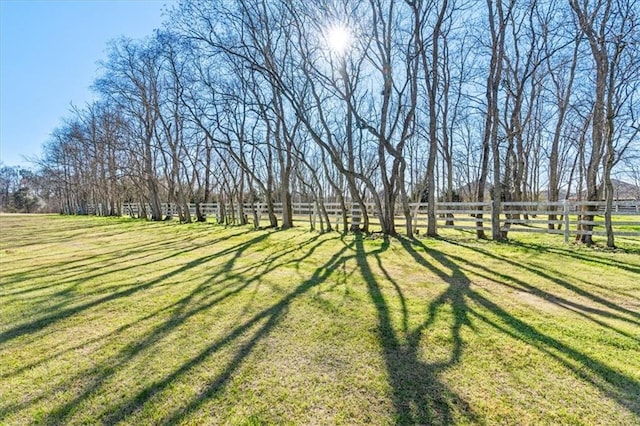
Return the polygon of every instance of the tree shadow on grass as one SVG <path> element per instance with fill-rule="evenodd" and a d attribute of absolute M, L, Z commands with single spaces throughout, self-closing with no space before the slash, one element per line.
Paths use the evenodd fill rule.
<path fill-rule="evenodd" d="M 8 268 L 2 274 L 6 289 L 2 296 L 17 296 L 31 293 L 66 283 L 75 283 L 85 281 L 103 276 L 102 270 L 106 269 L 108 274 L 125 271 L 151 263 L 158 262 L 206 247 L 210 247 L 235 236 L 242 234 L 244 232 L 236 232 L 213 239 L 207 239 L 206 243 L 194 244 L 179 250 L 167 248 L 167 241 L 162 238 L 142 243 L 130 242 L 137 245 L 132 248 L 120 245 L 112 250 L 98 249 L 99 257 L 95 255 L 94 248 L 79 250 L 72 252 L 65 250 L 63 260 L 56 262 L 47 261 L 44 267 L 40 266 L 39 257 L 50 257 L 53 253 L 49 251 L 41 256 L 28 255 L 29 261 L 37 265 L 16 273 Z M 29 281 L 53 276 L 57 278 L 55 282 L 50 284 L 41 286 L 25 285 Z M 110 268 L 114 265 L 118 265 L 124 260 L 129 262 L 148 258 L 150 262 L 119 268 Z M 95 264 L 95 270 L 88 274 L 86 269 Z M 156 257 L 158 252 L 168 254 L 160 258 Z M 101 238 L 112 234 L 100 234 Z M 61 241 L 54 241 L 56 245 Z"/>
<path fill-rule="evenodd" d="M 238 244 L 191 261 L 173 271 L 153 280 L 145 285 L 158 285 L 168 278 L 181 273 L 189 269 L 205 264 L 215 258 L 230 254 L 234 254 L 224 265 L 220 273 L 216 274 L 201 284 L 191 293 L 172 304 L 164 306 L 137 320 L 120 327 L 109 334 L 96 337 L 49 355 L 39 361 L 24 365 L 8 373 L 1 374 L 0 378 L 8 378 L 70 352 L 116 335 L 129 329 L 138 323 L 149 320 L 166 312 L 187 306 L 197 294 L 203 292 L 214 280 L 216 276 L 224 275 L 226 280 L 236 278 L 236 274 L 230 273 L 235 263 L 249 247 L 268 238 L 268 234 L 264 233 L 243 244 Z M 17 326 L 0 334 L 0 344 L 25 334 L 34 334 L 59 320 L 78 313 L 82 310 L 61 310 L 66 304 L 58 304 L 53 306 L 49 306 L 47 310 L 52 312 L 45 316 Z M 227 285 L 223 286 L 216 291 L 210 291 L 207 296 L 212 299 L 200 305 L 200 309 L 193 311 L 192 315 L 239 292 L 254 281 L 248 279 L 245 284 L 237 287 Z M 161 262 L 170 258 L 196 250 L 197 246 L 179 251 L 172 250 L 168 255 L 154 258 L 148 264 Z M 137 265 L 117 268 L 108 268 L 108 271 L 90 277 L 106 276 L 146 264 L 135 264 Z M 98 294 L 97 290 L 90 292 L 83 292 L 83 297 Z M 130 251 L 120 252 L 120 256 L 129 257 Z M 213 239 L 210 244 L 216 244 L 223 239 Z M 146 249 L 136 249 L 132 252 L 144 252 Z M 126 297 L 134 293 L 124 295 Z M 174 311 L 174 317 L 178 316 Z M 100 293 L 105 293 L 104 289 Z M 67 300 L 67 304 L 72 302 Z"/>
<path fill-rule="evenodd" d="M 463 327 L 473 328 L 470 319 L 474 318 L 487 324 L 500 333 L 528 344 L 559 362 L 576 376 L 598 389 L 621 406 L 640 416 L 640 383 L 600 361 L 537 329 L 523 320 L 511 314 L 491 300 L 470 287 L 470 280 L 464 271 L 484 271 L 485 277 L 499 284 L 512 280 L 534 294 L 553 300 L 552 296 L 520 280 L 490 270 L 485 266 L 462 257 L 446 255 L 442 252 L 425 246 L 422 242 L 399 237 L 398 240 L 406 252 L 421 266 L 429 270 L 448 284 L 448 288 L 428 305 L 426 321 L 413 329 L 406 331 L 404 337 L 393 327 L 391 310 L 369 264 L 371 256 L 375 257 L 387 280 L 393 282 L 392 277 L 384 270 L 379 254 L 386 246 L 377 252 L 366 253 L 361 241 L 357 241 L 358 253 L 358 263 L 378 313 L 378 328 L 393 394 L 394 407 L 397 422 L 403 424 L 444 424 L 455 423 L 462 417 L 471 422 L 481 422 L 466 402 L 442 381 L 441 374 L 461 361 L 464 345 L 461 333 Z M 452 345 L 449 360 L 437 363 L 428 363 L 421 359 L 420 342 L 425 331 L 434 324 L 439 311 L 447 305 L 452 309 L 453 317 L 450 327 Z M 605 299 L 586 292 L 567 281 L 552 277 L 547 273 L 527 265 L 528 270 L 609 308 L 618 314 L 590 308 L 565 299 L 557 299 L 555 303 L 560 303 L 569 308 L 594 315 L 610 316 L 635 323 L 629 316 L 634 317 L 633 312 L 620 308 Z M 470 248 L 482 254 L 506 262 L 511 261 L 482 249 Z M 404 305 L 400 289 L 396 286 L 401 305 Z M 402 328 L 407 329 L 405 317 Z M 482 309 L 471 307 L 470 302 Z M 489 312 L 499 320 L 488 316 Z M 403 316 L 408 315 L 403 307 Z M 622 335 L 632 338 L 627 332 Z"/>
<path fill-rule="evenodd" d="M 300 244 L 268 255 L 262 260 L 238 268 L 235 263 L 243 257 L 246 250 L 260 242 L 264 242 L 273 232 L 269 231 L 243 243 L 194 260 L 146 285 L 155 285 L 188 269 L 205 264 L 218 257 L 231 254 L 230 258 L 215 268 L 215 274 L 178 300 L 156 311 L 154 315 L 148 315 L 139 321 L 151 319 L 155 315 L 170 312 L 169 317 L 161 321 L 141 338 L 127 345 L 106 361 L 88 371 L 80 371 L 75 378 L 71 377 L 66 383 L 78 381 L 90 377 L 79 393 L 71 400 L 55 408 L 47 417 L 47 424 L 57 424 L 66 422 L 84 401 L 101 392 L 106 383 L 144 351 L 158 344 L 188 319 L 241 292 L 261 280 L 262 275 L 287 265 L 296 267 L 313 253 L 325 240 L 318 242 L 319 235 L 312 236 Z M 292 300 L 312 287 L 324 281 L 333 271 L 333 264 L 341 257 L 339 252 L 312 277 L 274 305 L 255 315 L 212 344 L 161 380 L 146 387 L 133 397 L 103 415 L 103 423 L 111 424 L 122 420 L 149 401 L 158 393 L 213 356 L 220 350 L 232 344 L 240 347 L 227 367 L 203 394 L 202 398 L 195 398 L 181 413 L 194 409 L 207 399 L 209 395 L 224 387 L 232 372 L 236 370 L 258 341 L 268 334 L 286 312 L 287 307 Z M 23 409 L 45 397 L 40 395 L 18 404 L 5 407 L 0 411 L 0 418 Z M 113 332 L 120 333 L 134 325 L 129 324 Z M 219 279 L 217 290 L 210 287 Z M 16 332 L 25 330 L 19 329 L 8 337 L 16 337 Z M 175 419 L 183 414 L 173 413 Z M 246 336 L 254 334 L 246 343 Z M 65 315 L 78 313 L 64 311 Z M 100 337 L 104 339 L 111 337 L 107 335 Z M 120 293 L 110 298 L 119 297 Z"/>
<path fill-rule="evenodd" d="M 483 313 L 477 310 L 470 310 L 470 314 L 476 317 L 509 337 L 517 339 L 534 347 L 558 361 L 566 368 L 582 380 L 591 383 L 604 394 L 632 412 L 637 416 L 640 416 L 640 382 L 612 368 L 590 356 L 573 348 L 557 339 L 542 333 L 533 326 L 510 314 L 492 301 L 476 292 L 471 291 L 469 298 L 501 319 L 502 323 L 491 319 Z"/>
<path fill-rule="evenodd" d="M 99 221 L 95 221 L 95 217 L 89 218 L 94 222 L 92 223 L 82 219 L 89 217 L 80 218 L 76 217 L 70 221 L 68 216 L 63 217 L 52 215 L 49 219 L 47 229 L 43 229 L 41 219 L 37 217 L 35 222 L 31 222 L 32 217 L 24 216 L 9 219 L 5 218 L 1 220 L 9 220 L 13 223 L 17 224 L 20 229 L 20 234 L 28 237 L 23 239 L 19 242 L 12 241 L 11 245 L 2 241 L 5 239 L 10 239 L 12 230 L 11 225 L 3 229 L 3 237 L 0 241 L 0 246 L 3 249 L 21 249 L 36 245 L 40 245 L 44 239 L 52 243 L 63 243 L 72 241 L 78 237 L 85 236 L 87 232 L 93 229 L 99 229 L 102 235 L 116 235 L 122 233 L 122 223 L 117 222 L 112 224 Z M 107 234 L 103 234 L 106 229 L 112 231 Z M 56 221 L 61 218 L 63 221 Z M 23 218 L 27 218 L 26 222 Z"/>
<path fill-rule="evenodd" d="M 23 335 L 37 332 L 55 323 L 87 310 L 108 302 L 128 297 L 164 282 L 172 277 L 177 276 L 193 268 L 208 262 L 217 257 L 223 256 L 230 253 L 234 253 L 234 259 L 238 258 L 246 249 L 268 238 L 269 233 L 264 233 L 245 242 L 193 260 L 154 279 L 141 284 L 133 284 L 122 290 L 108 293 L 98 298 L 73 306 L 65 308 L 69 301 L 57 306 L 48 306 L 46 314 L 27 322 L 12 327 L 0 333 L 0 345 Z M 87 276 L 83 281 L 113 273 L 133 269 L 142 265 L 140 264 L 113 269 L 109 269 L 105 272 L 100 272 Z M 148 264 L 152 264 L 198 249 L 194 247 L 181 251 L 173 251 L 168 255 L 150 260 Z"/>
<path fill-rule="evenodd" d="M 510 265 L 514 267 L 528 271 L 548 281 L 556 284 L 576 294 L 589 300 L 594 303 L 610 310 L 609 312 L 601 309 L 588 307 L 566 299 L 551 295 L 521 281 L 508 276 L 504 277 L 518 281 L 526 288 L 533 292 L 541 293 L 546 298 L 550 300 L 560 301 L 568 306 L 572 306 L 586 312 L 590 312 L 632 323 L 640 326 L 640 313 L 626 308 L 603 297 L 588 291 L 576 285 L 563 277 L 553 276 L 548 270 L 532 265 L 514 261 L 514 260 L 479 247 L 462 245 L 452 241 L 446 241 L 450 244 L 458 245 L 474 251 L 484 256 Z M 474 264 L 468 260 L 458 258 L 458 260 L 467 263 Z M 484 268 L 487 272 L 491 272 L 485 266 Z"/>
<path fill-rule="evenodd" d="M 286 314 L 289 307 L 294 300 L 327 280 L 342 261 L 346 247 L 336 253 L 323 265 L 316 269 L 315 273 L 276 303 L 267 308 L 262 310 L 236 327 L 230 332 L 204 349 L 161 380 L 145 387 L 133 397 L 109 413 L 103 421 L 108 424 L 116 423 L 124 419 L 136 410 L 148 403 L 159 393 L 165 390 L 178 380 L 204 363 L 222 349 L 233 344 L 239 345 L 232 358 L 226 365 L 223 370 L 205 384 L 197 396 L 193 398 L 184 406 L 176 410 L 161 421 L 160 424 L 176 424 L 190 414 L 196 411 L 205 403 L 225 389 L 232 375 L 242 364 L 258 343 L 272 331 Z M 276 258 L 270 257 L 268 261 L 268 269 L 260 271 L 261 275 L 285 265 L 281 262 L 276 262 Z M 320 244 L 315 244 L 309 248 L 305 254 L 291 263 L 298 264 L 309 256 Z M 242 337 L 245 341 L 240 343 Z"/>
<path fill-rule="evenodd" d="M 401 244 L 419 264 L 436 272 L 450 287 L 429 305 L 427 319 L 412 331 L 408 329 L 408 315 L 401 289 L 384 268 L 379 255 L 388 248 L 389 242 L 385 241 L 379 250 L 366 253 L 362 239 L 359 235 L 355 242 L 357 263 L 377 312 L 378 322 L 378 333 L 383 352 L 390 385 L 392 387 L 395 422 L 399 424 L 452 424 L 463 418 L 474 423 L 479 420 L 468 403 L 452 389 L 445 384 L 440 375 L 460 362 L 463 344 L 460 332 L 464 325 L 469 325 L 465 296 L 469 289 L 469 280 L 453 263 L 443 260 L 441 266 L 448 267 L 450 271 L 444 271 L 428 262 L 417 253 L 409 241 L 400 238 Z M 427 362 L 423 360 L 421 343 L 424 331 L 435 323 L 439 310 L 446 305 L 451 305 L 453 312 L 453 322 L 451 329 L 452 349 L 448 360 L 437 362 Z M 372 257 L 376 258 L 378 266 L 398 294 L 403 312 L 403 334 L 396 331 L 392 319 L 393 313 L 382 289 L 375 277 L 369 262 Z"/>
<path fill-rule="evenodd" d="M 203 248 L 204 244 L 193 244 L 180 248 L 170 249 L 164 240 L 156 241 L 132 247 L 122 246 L 110 251 L 101 251 L 98 259 L 92 254 L 73 256 L 71 261 L 49 262 L 42 266 L 40 264 L 21 274 L 3 273 L 3 281 L 7 277 L 7 284 L 0 298 L 0 302 L 7 304 L 28 298 L 30 304 L 28 320 L 0 332 L 0 345 L 15 338 L 28 334 L 38 336 L 36 332 L 56 322 L 106 302 L 128 296 L 151 287 L 164 280 L 189 269 L 198 264 L 188 264 L 177 270 L 168 272 L 157 279 L 141 284 L 135 273 L 139 268 L 158 264 L 175 257 L 193 252 Z M 131 273 L 132 279 L 122 284 L 118 292 L 109 277 L 127 272 Z M 210 247 L 231 237 L 226 233 L 225 236 L 208 240 L 206 245 Z M 49 276 L 49 283 L 37 286 L 29 283 Z M 234 251 L 239 248 L 235 246 L 221 252 L 214 255 L 221 256 Z M 91 290 L 82 286 L 89 282 Z M 199 264 L 208 260 L 200 258 Z M 251 242 L 261 241 L 259 237 Z M 240 235 L 235 231 L 231 236 Z M 19 281 L 11 285 L 12 281 Z"/>
<path fill-rule="evenodd" d="M 474 269 L 474 273 L 481 277 L 493 282 L 512 289 L 516 291 L 525 292 L 535 296 L 560 308 L 568 310 L 602 327 L 610 330 L 632 340 L 640 341 L 640 335 L 634 335 L 628 332 L 622 330 L 604 321 L 605 318 L 628 323 L 634 325 L 640 325 L 640 323 L 634 319 L 615 311 L 589 306 L 566 297 L 561 296 L 539 288 L 517 277 L 493 270 L 486 266 L 461 257 L 452 255 L 450 258 L 466 266 Z M 563 283 L 567 280 L 561 280 Z"/>
<path fill-rule="evenodd" d="M 123 290 L 109 293 L 105 296 L 79 305 L 64 309 L 60 306 L 56 310 L 26 323 L 22 323 L 0 333 L 0 346 L 13 339 L 28 335 L 42 337 L 42 331 L 58 322 L 105 303 L 128 298 L 143 290 L 163 284 L 167 280 L 197 266 L 202 265 L 218 257 L 232 253 L 233 257 L 224 265 L 223 272 L 232 269 L 234 264 L 249 247 L 268 238 L 269 233 L 263 233 L 250 240 L 196 259 L 174 270 L 141 285 L 135 285 Z M 145 317 L 121 327 L 111 333 L 85 341 L 81 344 L 76 345 L 6 373 L 0 376 L 7 379 L 65 354 L 124 332 L 138 323 L 150 319 L 167 311 L 174 311 L 172 317 L 158 327 L 146 338 L 124 348 L 120 353 L 126 360 L 120 359 L 114 364 L 121 367 L 134 355 L 151 345 L 191 316 L 202 310 L 238 293 L 251 284 L 250 280 L 237 288 L 227 286 L 212 293 L 223 293 L 219 296 L 209 295 L 211 299 L 184 315 L 177 311 L 188 304 L 196 293 L 202 292 L 207 286 L 203 284 L 190 295 Z M 70 403 L 58 408 L 53 417 L 66 416 L 81 400 L 86 398 L 108 378 L 117 372 L 113 366 L 106 368 L 98 366 L 96 370 L 101 378 L 93 381 L 80 396 Z M 20 410 L 44 398 L 46 394 L 39 394 L 25 399 L 19 403 L 0 407 L 0 419 L 11 413 Z M 86 376 L 96 377 L 96 372 L 84 371 L 78 374 L 76 379 Z M 177 255 L 181 253 L 171 252 L 173 254 L 154 260 L 158 262 Z M 65 389 L 64 385 L 52 391 L 54 393 Z"/>
<path fill-rule="evenodd" d="M 551 247 L 546 245 L 529 242 L 525 242 L 513 240 L 509 240 L 503 244 L 540 252 L 549 252 L 554 253 L 560 256 L 575 258 L 576 260 L 599 264 L 605 266 L 616 268 L 640 274 L 640 261 L 637 263 L 629 263 L 621 261 L 619 258 L 615 259 L 609 259 L 594 255 L 594 253 L 578 251 L 573 248 L 552 246 Z M 595 249 L 589 249 L 593 252 Z"/>
<path fill-rule="evenodd" d="M 639 404 L 631 399 L 640 393 L 638 382 L 549 336 L 504 310 L 495 302 L 471 289 L 471 282 L 465 271 L 481 269 L 482 265 L 429 248 L 417 241 L 400 238 L 399 243 L 417 264 L 438 276 L 447 286 L 445 291 L 427 305 L 424 322 L 411 329 L 402 288 L 385 268 L 381 254 L 390 246 L 387 240 L 379 250 L 366 250 L 361 236 L 356 236 L 353 245 L 346 245 L 316 270 L 314 274 L 275 302 L 242 321 L 224 335 L 207 345 L 163 377 L 146 385 L 95 420 L 107 424 L 118 423 L 155 402 L 177 382 L 184 379 L 219 355 L 222 350 L 233 351 L 217 373 L 204 384 L 198 394 L 154 421 L 163 424 L 179 423 L 225 391 L 234 375 L 260 342 L 278 326 L 294 300 L 327 280 L 349 259 L 355 259 L 377 314 L 377 330 L 392 392 L 395 420 L 398 424 L 450 424 L 458 421 L 482 422 L 466 401 L 445 383 L 441 375 L 461 362 L 464 346 L 462 331 L 465 326 L 471 328 L 471 317 L 484 322 L 506 336 L 523 341 L 559 361 L 569 370 L 589 381 L 608 395 L 637 414 Z M 45 420 L 51 425 L 69 422 L 83 402 L 105 390 L 107 382 L 146 350 L 151 349 L 190 318 L 231 297 L 247 290 L 250 285 L 260 281 L 260 276 L 281 267 L 297 267 L 323 243 L 312 237 L 299 246 L 268 254 L 265 258 L 240 267 L 236 264 L 252 245 L 265 241 L 270 234 L 260 234 L 256 238 L 209 255 L 202 256 L 154 280 L 151 285 L 165 285 L 167 280 L 189 269 L 203 266 L 220 256 L 231 255 L 210 278 L 179 299 L 137 320 L 142 321 L 170 313 L 139 340 L 133 341 L 93 370 L 80 372 L 60 386 L 57 390 L 79 378 L 88 378 L 79 393 L 70 401 L 55 408 Z M 436 362 L 426 362 L 424 352 L 431 349 L 423 343 L 425 332 L 436 325 L 444 311 L 451 311 L 450 335 L 451 345 L 447 359 Z M 126 290 L 132 293 L 115 292 L 78 311 L 63 310 L 60 318 L 52 316 L 49 322 L 34 322 L 31 329 L 19 329 L 5 338 L 11 338 L 44 329 L 47 325 L 104 302 L 133 296 L 137 291 L 137 287 Z M 395 313 L 389 302 L 389 292 L 374 274 L 373 261 L 397 294 L 401 305 L 402 325 L 398 328 L 394 324 Z M 41 395 L 27 401 L 1 409 L 0 419 L 36 402 Z M 484 268 L 486 276 L 498 282 L 511 279 Z M 125 333 L 134 324 L 126 324 L 112 333 Z M 232 285 L 218 280 L 221 276 L 238 281 Z M 472 302 L 483 309 L 473 309 L 468 303 Z M 355 254 L 346 253 L 351 248 L 355 248 Z M 301 255 L 288 259 L 299 250 Z"/>
<path fill-rule="evenodd" d="M 640 382 L 608 366 L 604 363 L 538 330 L 532 325 L 508 312 L 493 301 L 474 290 L 467 287 L 463 297 L 486 310 L 485 312 L 472 308 L 463 303 L 465 316 L 472 316 L 486 323 L 501 333 L 530 345 L 558 361 L 579 378 L 593 385 L 606 395 L 636 415 L 640 415 Z M 505 280 L 517 283 L 524 289 L 551 302 L 585 315 L 589 313 L 637 324 L 635 320 L 638 314 L 621 307 L 603 298 L 592 294 L 563 279 L 551 276 L 548 272 L 532 266 L 517 263 L 510 259 L 477 247 L 466 247 L 480 255 L 522 268 L 559 285 L 610 309 L 615 313 L 591 308 L 550 294 L 514 277 L 502 274 L 471 260 L 457 256 L 446 256 L 439 251 L 428 248 L 418 241 L 401 240 L 404 247 L 421 265 L 430 267 L 423 257 L 415 252 L 412 246 L 418 247 L 442 265 L 457 271 L 465 270 L 484 271 L 484 278 L 506 286 Z M 597 323 L 616 332 L 620 331 L 592 317 L 587 317 Z M 637 337 L 621 332 L 624 336 L 637 341 Z M 500 320 L 490 319 L 486 312 L 490 312 Z"/>

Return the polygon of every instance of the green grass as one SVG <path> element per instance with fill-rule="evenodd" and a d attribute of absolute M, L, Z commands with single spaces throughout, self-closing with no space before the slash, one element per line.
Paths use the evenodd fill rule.
<path fill-rule="evenodd" d="M 198 224 L 152 223 L 121 218 L 2 215 L 0 221 L 0 424 L 437 424 L 640 424 L 640 244 L 631 239 L 616 251 L 564 244 L 558 236 L 526 235 L 507 243 L 474 240 L 472 234 L 451 231 L 443 239 L 372 239 L 349 235 L 311 233 L 302 228 L 280 231 Z"/>

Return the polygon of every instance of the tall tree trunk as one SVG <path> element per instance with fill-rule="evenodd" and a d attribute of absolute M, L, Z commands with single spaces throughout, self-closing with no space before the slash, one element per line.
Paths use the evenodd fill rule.
<path fill-rule="evenodd" d="M 490 69 L 487 84 L 487 117 L 485 135 L 491 148 L 493 160 L 493 179 L 492 214 L 491 220 L 492 226 L 492 238 L 498 241 L 504 239 L 501 231 L 500 220 L 503 186 L 501 180 L 501 167 L 498 134 L 499 117 L 498 104 L 498 92 L 502 77 L 506 23 L 502 4 L 502 0 L 495 1 L 498 27 L 496 29 L 496 17 L 493 9 L 494 1 L 487 0 L 489 11 L 489 25 L 491 30 L 492 44 L 492 52 Z M 512 3 L 507 13 L 510 15 Z"/>
<path fill-rule="evenodd" d="M 607 91 L 607 81 L 609 74 L 609 58 L 606 45 L 607 37 L 607 22 L 610 17 L 612 0 L 606 0 L 595 7 L 599 8 L 604 6 L 604 10 L 595 12 L 602 12 L 601 22 L 596 32 L 594 20 L 595 13 L 591 14 L 586 11 L 587 4 L 580 3 L 576 0 L 569 0 L 570 4 L 578 19 L 580 27 L 589 42 L 596 70 L 595 87 L 593 106 L 591 142 L 591 152 L 586 173 L 587 202 L 596 202 L 599 198 L 597 179 L 600 168 L 605 131 L 605 98 Z M 594 225 L 587 223 L 583 225 L 583 233 L 579 237 L 579 241 L 589 245 L 593 243 L 592 233 Z M 586 205 L 581 218 L 584 222 L 593 222 L 595 205 Z"/>

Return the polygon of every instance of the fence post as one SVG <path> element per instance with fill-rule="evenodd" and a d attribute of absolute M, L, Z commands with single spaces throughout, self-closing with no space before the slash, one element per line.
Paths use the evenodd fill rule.
<path fill-rule="evenodd" d="M 434 209 L 436 213 L 436 218 L 435 225 L 436 233 L 437 235 L 438 223 L 438 219 L 437 221 L 438 216 L 437 215 L 437 211 L 439 207 L 439 203 L 437 201 L 433 204 L 435 204 L 435 208 Z M 417 215 L 417 208 L 416 210 L 416 217 Z M 420 205 L 421 204 L 418 204 L 418 209 Z M 446 221 L 445 224 L 446 226 Z"/>
<path fill-rule="evenodd" d="M 569 205 L 568 200 L 565 199 L 563 202 L 563 209 L 564 231 L 564 243 L 567 244 L 569 243 Z"/>
<path fill-rule="evenodd" d="M 316 217 L 318 213 L 317 205 L 318 205 L 317 201 L 315 201 L 314 203 L 313 201 L 312 217 L 311 221 L 312 225 L 312 227 L 315 231 L 316 223 Z"/>
<path fill-rule="evenodd" d="M 493 202 L 489 202 L 490 215 L 492 222 L 491 221 L 492 236 L 493 234 L 493 222 L 494 208 Z M 500 229 L 500 222 L 498 217 L 498 221 L 499 227 Z M 484 225 L 483 226 L 484 228 Z"/>

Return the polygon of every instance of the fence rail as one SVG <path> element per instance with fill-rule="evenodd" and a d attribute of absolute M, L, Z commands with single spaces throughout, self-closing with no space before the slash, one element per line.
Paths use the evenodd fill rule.
<path fill-rule="evenodd" d="M 566 201 L 562 202 L 501 202 L 500 222 L 502 231 L 512 233 L 543 233 L 564 235 L 566 242 L 571 236 L 588 234 L 596 236 L 606 235 L 604 227 L 605 202 Z M 491 202 L 481 203 L 443 202 L 436 204 L 437 228 L 470 231 L 481 229 L 489 230 L 491 225 L 492 207 Z M 267 214 L 267 205 L 262 203 L 238 205 L 231 204 L 208 203 L 199 205 L 200 212 L 207 216 L 212 216 L 222 223 L 232 223 L 243 214 L 249 221 L 264 220 Z M 640 201 L 618 201 L 613 203 L 612 214 L 612 222 L 615 236 L 640 237 Z M 315 225 L 320 219 L 317 203 L 292 203 L 294 222 L 306 222 Z M 424 229 L 427 225 L 427 203 L 411 203 L 410 208 L 412 213 L 411 218 L 414 229 Z M 334 227 L 339 229 L 343 220 L 343 210 L 339 203 L 325 202 L 323 206 Z M 125 203 L 122 207 L 123 214 L 139 217 L 143 211 L 139 203 Z M 372 230 L 379 224 L 374 203 L 367 203 L 366 207 Z M 362 217 L 361 208 L 356 204 L 347 206 L 346 215 L 350 220 Z M 163 216 L 178 216 L 178 204 L 165 204 L 162 205 Z M 282 216 L 282 204 L 274 203 L 274 211 L 276 215 Z M 403 226 L 405 218 L 398 208 L 397 223 Z M 588 215 L 593 216 L 593 220 L 585 220 L 583 215 L 586 208 L 593 209 Z M 196 212 L 195 204 L 189 204 L 190 215 L 194 216 Z M 584 225 L 592 226 L 591 230 L 584 229 Z M 92 213 L 98 212 L 99 208 L 93 207 Z M 144 211 L 149 212 L 151 207 L 147 206 Z"/>

